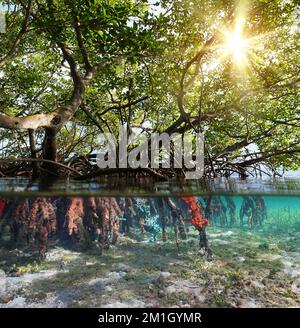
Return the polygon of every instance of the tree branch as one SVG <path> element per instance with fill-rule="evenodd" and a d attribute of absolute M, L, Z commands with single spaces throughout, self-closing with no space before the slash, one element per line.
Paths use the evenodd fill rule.
<path fill-rule="evenodd" d="M 1 59 L 0 60 L 0 68 L 4 66 L 8 60 L 10 60 L 15 54 L 21 42 L 23 35 L 27 32 L 29 19 L 33 0 L 29 0 L 25 10 L 25 15 L 23 23 L 21 29 L 18 34 L 11 48 L 7 54 Z"/>
<path fill-rule="evenodd" d="M 144 96 L 136 100 L 123 105 L 113 106 L 109 107 L 100 113 L 99 112 L 98 116 L 102 116 L 106 114 L 108 112 L 112 110 L 123 109 L 130 107 L 139 103 L 145 100 L 151 98 L 147 95 Z"/>
<path fill-rule="evenodd" d="M 86 70 L 89 71 L 92 67 L 86 48 L 83 41 L 83 38 L 78 17 L 76 16 L 75 20 L 74 21 L 74 27 L 76 34 L 78 46 L 81 52 L 85 66 Z"/>
<path fill-rule="evenodd" d="M 68 166 L 61 163 L 49 160 L 43 159 L 22 158 L 21 158 L 20 159 L 6 160 L 0 160 L 0 165 L 3 164 L 18 162 L 33 162 L 50 163 L 50 164 L 58 166 L 77 174 L 79 176 L 81 176 L 81 173 L 74 169 Z"/>

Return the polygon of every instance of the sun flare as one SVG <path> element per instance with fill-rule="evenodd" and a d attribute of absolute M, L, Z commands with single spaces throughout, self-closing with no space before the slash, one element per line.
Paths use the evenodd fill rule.
<path fill-rule="evenodd" d="M 243 36 L 243 32 L 244 20 L 241 16 L 236 22 L 234 30 L 230 31 L 225 31 L 224 35 L 225 39 L 224 46 L 226 55 L 232 56 L 232 57 L 235 63 L 240 66 L 246 63 L 246 58 L 248 47 L 248 43 L 247 39 Z"/>
<path fill-rule="evenodd" d="M 232 55 L 234 60 L 237 64 L 242 64 L 245 60 L 247 58 L 245 58 L 247 50 L 247 42 L 246 40 L 242 38 L 240 34 L 236 32 L 232 33 L 233 34 L 228 35 L 226 42 L 226 46 L 228 53 Z"/>
<path fill-rule="evenodd" d="M 249 56 L 257 46 L 257 37 L 249 37 L 245 31 L 245 21 L 244 16 L 240 16 L 236 18 L 235 24 L 231 29 L 225 28 L 219 31 L 222 37 L 220 44 L 216 47 L 219 49 L 219 62 L 225 61 L 229 58 L 231 58 L 234 65 L 238 68 L 242 70 L 249 65 Z"/>

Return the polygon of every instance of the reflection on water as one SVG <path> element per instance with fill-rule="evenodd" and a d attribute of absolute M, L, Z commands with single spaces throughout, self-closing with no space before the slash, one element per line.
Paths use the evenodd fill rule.
<path fill-rule="evenodd" d="M 187 180 L 171 180 L 167 182 L 157 182 L 147 179 L 127 179 L 117 178 L 84 180 L 64 179 L 45 179 L 33 180 L 22 177 L 14 178 L 0 178 L 0 195 L 8 197 L 17 195 L 30 197 L 31 196 L 51 196 L 55 195 L 66 196 L 88 195 L 109 196 L 125 196 L 130 195 L 141 196 L 180 196 L 184 195 L 191 196 L 218 194 L 275 194 L 300 195 L 300 178 L 264 179 L 249 179 L 245 180 L 220 178 L 215 179 Z"/>

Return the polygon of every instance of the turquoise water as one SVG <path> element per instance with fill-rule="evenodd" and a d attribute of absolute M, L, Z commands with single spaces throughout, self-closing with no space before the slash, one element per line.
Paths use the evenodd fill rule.
<path fill-rule="evenodd" d="M 133 239 L 140 240 L 148 240 L 152 242 L 164 241 L 168 233 L 172 235 L 174 242 L 178 242 L 178 238 L 184 240 L 189 237 L 189 231 L 193 234 L 203 231 L 209 236 L 210 227 L 217 227 L 225 230 L 231 229 L 255 231 L 262 233 L 300 233 L 300 196 L 248 194 L 240 195 L 231 195 L 227 194 L 211 195 L 207 194 L 202 196 L 190 196 L 122 197 L 102 197 L 97 196 L 81 197 L 52 196 L 0 198 L 0 233 L 2 237 L 0 243 L 13 245 L 15 241 L 22 244 L 35 243 L 38 250 L 42 239 L 43 247 L 40 255 L 44 256 L 48 247 L 48 239 L 60 241 L 71 241 L 74 245 L 78 242 L 95 243 L 100 247 L 109 247 L 108 236 L 114 235 L 113 245 L 121 235 L 130 234 Z M 203 226 L 197 225 L 197 220 L 204 220 Z"/>
<path fill-rule="evenodd" d="M 202 307 L 300 307 L 300 194 L 297 180 L 281 181 L 256 181 L 222 180 L 182 185 L 158 183 L 140 188 L 128 184 L 117 190 L 103 182 L 95 181 L 90 182 L 59 181 L 44 189 L 40 183 L 22 179 L 0 180 L 0 307 L 110 307 L 114 306 L 131 307 Z"/>

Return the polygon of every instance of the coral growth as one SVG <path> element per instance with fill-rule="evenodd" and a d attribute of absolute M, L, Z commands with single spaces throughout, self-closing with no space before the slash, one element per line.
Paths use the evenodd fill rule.
<path fill-rule="evenodd" d="M 2 199 L 0 199 L 0 218 L 3 214 L 3 212 L 6 205 L 6 201 Z"/>
<path fill-rule="evenodd" d="M 188 221 L 199 231 L 203 229 L 208 225 L 209 221 L 203 217 L 203 215 L 201 213 L 201 207 L 200 203 L 196 201 L 195 197 L 182 197 L 182 200 L 188 205 L 189 209 L 189 213 L 191 214 L 191 218 L 185 219 L 183 220 Z"/>
<path fill-rule="evenodd" d="M 79 226 L 80 222 L 78 222 L 82 219 L 84 212 L 83 198 L 79 197 L 76 197 L 71 199 L 67 212 L 67 221 L 68 235 L 71 236 L 72 234 L 77 235 L 78 235 L 79 231 Z"/>

